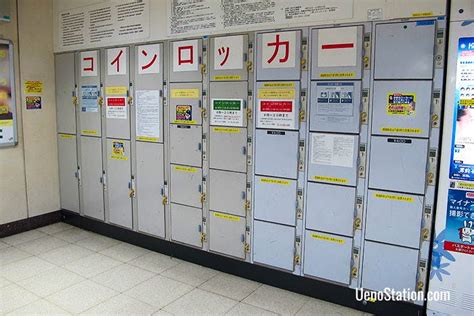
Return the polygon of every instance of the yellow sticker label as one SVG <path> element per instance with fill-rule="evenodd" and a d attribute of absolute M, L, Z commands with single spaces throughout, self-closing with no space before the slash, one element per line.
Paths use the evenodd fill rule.
<path fill-rule="evenodd" d="M 314 180 L 330 182 L 335 183 L 341 183 L 343 184 L 348 183 L 348 179 L 344 178 L 331 177 L 325 176 L 314 176 L 313 178 Z"/>
<path fill-rule="evenodd" d="M 406 128 L 388 127 L 382 127 L 381 130 L 383 132 L 388 132 L 406 134 L 418 134 L 422 133 L 422 129 L 416 128 Z"/>
<path fill-rule="evenodd" d="M 140 141 L 153 142 L 158 142 L 159 138 L 155 137 L 138 136 L 135 138 Z"/>
<path fill-rule="evenodd" d="M 264 183 L 276 184 L 283 185 L 288 185 L 291 183 L 287 180 L 275 179 L 265 178 L 261 178 L 260 181 Z"/>
<path fill-rule="evenodd" d="M 31 93 L 37 94 L 41 94 L 43 91 L 43 82 L 41 81 L 26 81 L 25 80 L 24 85 L 25 94 L 33 94 Z"/>
<path fill-rule="evenodd" d="M 9 106 L 7 105 L 0 105 L 0 114 L 7 114 L 9 111 Z"/>
<path fill-rule="evenodd" d="M 326 236 L 313 233 L 311 235 L 312 239 L 313 238 L 330 242 L 332 242 L 340 244 L 344 244 L 345 242 L 345 240 L 339 238 Z"/>
<path fill-rule="evenodd" d="M 8 127 L 13 126 L 13 120 L 0 120 L 0 127 Z"/>
<path fill-rule="evenodd" d="M 470 189 L 474 189 L 474 183 L 465 182 L 463 181 L 459 181 L 461 182 L 457 182 L 457 186 L 456 186 L 457 188 Z"/>
<path fill-rule="evenodd" d="M 295 83 L 293 82 L 265 82 L 267 83 L 263 83 L 263 87 L 289 87 L 293 88 L 295 87 Z"/>
<path fill-rule="evenodd" d="M 218 127 L 214 127 L 213 130 L 214 132 L 223 133 L 240 133 L 241 129 L 237 128 L 232 128 Z"/>
<path fill-rule="evenodd" d="M 111 86 L 105 88 L 106 95 L 126 95 L 127 93 L 127 87 L 125 86 Z"/>
<path fill-rule="evenodd" d="M 414 202 L 414 198 L 409 196 L 405 196 L 399 195 L 389 194 L 375 193 L 372 195 L 376 198 L 389 200 L 400 201 L 408 202 L 412 203 Z"/>
<path fill-rule="evenodd" d="M 81 134 L 88 135 L 96 135 L 99 133 L 95 130 L 83 130 L 82 129 Z"/>
<path fill-rule="evenodd" d="M 193 173 L 198 171 L 198 169 L 196 168 L 191 167 L 175 166 L 175 170 L 179 171 L 188 172 L 193 172 Z"/>
<path fill-rule="evenodd" d="M 295 97 L 295 89 L 278 89 L 264 88 L 258 90 L 258 98 L 263 99 L 294 99 Z"/>
<path fill-rule="evenodd" d="M 345 73 L 321 73 L 320 76 L 322 78 L 351 78 L 355 76 L 355 73 L 353 72 L 349 72 Z"/>
<path fill-rule="evenodd" d="M 227 220 L 236 221 L 240 221 L 240 217 L 226 214 L 221 213 L 213 212 L 213 215 L 216 217 Z"/>
<path fill-rule="evenodd" d="M 7 100 L 9 98 L 9 94 L 5 91 L 0 91 L 0 100 Z M 0 85 L 2 85 L 1 83 Z"/>
<path fill-rule="evenodd" d="M 112 159 L 117 160 L 121 160 L 125 161 L 129 159 L 128 158 L 125 154 L 125 143 L 122 141 L 112 141 L 112 153 L 110 157 Z"/>
<path fill-rule="evenodd" d="M 198 99 L 199 97 L 199 89 L 171 89 L 171 98 L 193 98 Z"/>
<path fill-rule="evenodd" d="M 65 134 L 59 134 L 61 138 L 66 139 L 71 139 L 75 137 L 75 135 Z"/>
<path fill-rule="evenodd" d="M 171 123 L 180 124 L 185 124 L 192 125 L 197 124 L 197 121 L 195 120 L 175 120 Z"/>
<path fill-rule="evenodd" d="M 429 11 L 425 12 L 416 12 L 412 13 L 412 17 L 426 17 L 433 16 L 433 12 L 432 11 Z"/>
<path fill-rule="evenodd" d="M 474 99 L 463 99 L 459 100 L 459 105 L 464 106 L 474 106 Z"/>
<path fill-rule="evenodd" d="M 223 75 L 219 76 L 214 76 L 213 79 L 217 81 L 228 81 L 241 80 L 241 76 L 233 75 Z"/>
<path fill-rule="evenodd" d="M 386 111 L 388 115 L 415 116 L 416 110 L 416 93 L 409 93 L 389 92 L 387 95 L 387 100 Z"/>

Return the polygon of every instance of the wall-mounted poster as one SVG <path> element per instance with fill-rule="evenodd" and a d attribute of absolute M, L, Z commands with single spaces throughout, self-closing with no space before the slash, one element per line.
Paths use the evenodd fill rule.
<path fill-rule="evenodd" d="M 16 117 L 16 108 L 14 79 L 13 62 L 13 45 L 11 42 L 4 40 L 0 40 L 0 147 L 14 146 L 17 142 Z"/>

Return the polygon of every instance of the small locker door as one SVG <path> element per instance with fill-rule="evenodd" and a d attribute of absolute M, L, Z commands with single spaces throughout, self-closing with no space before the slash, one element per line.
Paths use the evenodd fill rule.
<path fill-rule="evenodd" d="M 321 133 L 310 133 L 310 159 L 308 171 L 308 180 L 313 181 L 337 184 L 355 186 L 357 182 L 359 135 L 353 135 L 329 134 Z"/>
<path fill-rule="evenodd" d="M 350 283 L 352 253 L 352 238 L 349 238 L 336 235 L 332 235 L 306 230 L 306 234 L 304 250 L 304 273 L 315 277 L 329 280 L 340 283 L 346 284 Z"/>
<path fill-rule="evenodd" d="M 361 95 L 361 82 L 357 81 L 343 82 L 340 81 L 336 82 L 311 82 L 311 94 L 310 131 L 334 132 L 341 133 L 359 133 L 360 127 Z"/>
<path fill-rule="evenodd" d="M 279 268 L 290 271 L 294 270 L 295 237 L 295 228 L 288 226 L 259 221 L 254 221 L 254 237 L 253 254 L 254 262 Z"/>
<path fill-rule="evenodd" d="M 210 125 L 215 126 L 222 126 L 247 127 L 247 115 L 246 111 L 247 107 L 248 85 L 247 81 L 241 81 L 237 82 L 210 82 L 210 94 L 211 98 L 210 107 Z"/>
<path fill-rule="evenodd" d="M 432 97 L 432 81 L 419 81 L 375 81 L 374 86 L 373 113 L 372 134 L 379 135 L 397 135 L 404 136 L 425 137 L 429 136 Z"/>
<path fill-rule="evenodd" d="M 244 247 L 245 241 L 245 228 L 246 230 L 245 218 L 237 216 L 211 211 L 210 214 L 210 231 L 209 246 L 210 250 L 216 252 L 243 259 L 245 258 L 245 251 Z"/>
<path fill-rule="evenodd" d="M 255 165 L 255 173 L 261 175 L 269 175 L 279 177 L 297 179 L 298 157 L 298 131 L 256 130 Z"/>
<path fill-rule="evenodd" d="M 353 229 L 354 219 L 356 212 L 356 187 L 349 187 L 316 183 L 308 183 L 308 187 L 306 219 L 306 228 L 321 231 L 353 237 Z"/>
<path fill-rule="evenodd" d="M 365 239 L 414 248 L 420 248 L 421 231 L 423 212 L 423 196 L 401 194 L 381 191 L 369 190 L 367 211 L 366 232 Z"/>
<path fill-rule="evenodd" d="M 424 194 L 426 183 L 426 176 L 428 149 L 428 139 L 414 139 L 373 136 L 372 140 L 370 160 L 370 168 L 369 187 L 376 189 L 404 192 L 419 194 Z"/>
<path fill-rule="evenodd" d="M 192 166 L 201 167 L 202 163 L 202 126 L 191 125 L 171 124 L 170 127 L 170 160 L 172 163 L 183 164 Z"/>
<path fill-rule="evenodd" d="M 109 221 L 112 223 L 132 229 L 132 202 L 130 194 L 131 184 L 131 165 L 130 142 L 123 140 L 107 139 L 107 187 L 108 203 Z"/>
<path fill-rule="evenodd" d="M 347 27 L 314 29 L 312 31 L 312 54 L 311 79 L 323 79 L 327 80 L 334 79 L 360 79 L 362 75 L 363 30 L 363 26 L 345 26 Z"/>
<path fill-rule="evenodd" d="M 60 134 L 58 136 L 59 173 L 60 195 L 60 208 L 74 212 L 79 213 L 79 185 L 77 176 L 78 172 L 76 135 Z"/>
<path fill-rule="evenodd" d="M 255 191 L 254 195 L 255 199 L 255 205 L 254 216 L 256 219 L 294 226 L 296 222 L 297 184 L 297 180 L 292 180 L 255 176 Z"/>
<path fill-rule="evenodd" d="M 248 35 L 234 35 L 230 36 L 214 37 L 210 39 L 210 58 L 209 62 L 210 66 L 210 79 L 214 81 L 223 80 L 240 80 L 244 81 L 248 79 L 247 65 L 248 53 Z"/>
<path fill-rule="evenodd" d="M 84 215 L 104 221 L 104 201 L 102 155 L 102 146 L 100 138 L 82 136 L 80 137 L 81 145 L 81 197 L 82 205 L 81 207 Z"/>
<path fill-rule="evenodd" d="M 172 240 L 198 247 L 202 247 L 201 235 L 202 229 L 202 209 L 171 203 L 170 205 L 171 217 L 171 238 Z"/>
<path fill-rule="evenodd" d="M 57 118 L 57 129 L 58 133 L 76 134 L 76 106 L 73 100 L 75 94 L 74 53 L 67 53 L 65 54 L 59 54 L 55 56 L 55 73 L 56 79 L 55 83 Z"/>
<path fill-rule="evenodd" d="M 170 196 L 171 202 L 202 208 L 201 196 L 202 190 L 202 169 L 198 168 L 176 165 L 171 165 L 170 182 Z"/>
<path fill-rule="evenodd" d="M 76 53 L 76 70 L 78 86 L 79 118 L 81 135 L 94 136 L 101 136 L 101 115 L 100 86 L 101 82 L 100 77 L 100 51 L 96 50 L 97 51 L 86 51 Z"/>
<path fill-rule="evenodd" d="M 197 82 L 202 80 L 201 66 L 202 62 L 202 39 L 194 39 L 192 40 L 188 40 L 172 42 L 170 44 L 170 54 L 172 61 L 170 64 L 170 82 Z"/>
<path fill-rule="evenodd" d="M 210 184 L 209 195 L 209 208 L 212 210 L 241 216 L 245 216 L 246 212 L 245 210 L 246 192 L 246 174 L 212 169 L 210 169 L 210 173 L 209 180 Z"/>
<path fill-rule="evenodd" d="M 162 202 L 162 192 L 164 181 L 164 150 L 162 144 L 155 144 L 143 142 L 136 142 L 136 149 L 137 169 L 136 178 L 136 194 L 137 206 L 138 230 L 150 234 L 165 238 L 165 223 L 164 206 Z"/>
<path fill-rule="evenodd" d="M 210 168 L 222 169 L 239 172 L 246 172 L 247 166 L 247 128 L 220 127 L 211 127 L 210 136 Z"/>
<path fill-rule="evenodd" d="M 256 56 L 257 72 L 257 80 L 300 80 L 301 56 L 301 30 L 294 31 L 285 31 L 266 33 L 261 33 L 257 34 L 257 52 Z"/>
<path fill-rule="evenodd" d="M 382 24 L 377 24 L 375 30 L 375 79 L 432 79 L 433 74 L 435 39 L 435 20 L 429 21 L 407 22 L 402 22 Z"/>
<path fill-rule="evenodd" d="M 362 268 L 362 287 L 366 289 L 377 291 L 383 291 L 384 287 L 396 290 L 394 291 L 411 290 L 416 290 L 416 283 L 418 260 L 418 250 L 367 241 L 365 241 L 364 256 Z"/>
<path fill-rule="evenodd" d="M 111 138 L 130 139 L 130 111 L 128 102 L 130 78 L 129 77 L 129 47 L 114 48 L 106 49 L 103 55 L 105 76 L 104 83 L 106 115 L 106 136 Z"/>
<path fill-rule="evenodd" d="M 202 107 L 201 97 L 202 93 L 202 83 L 182 83 L 178 84 L 170 84 L 170 123 L 179 124 L 202 125 L 202 115 L 201 111 Z"/>

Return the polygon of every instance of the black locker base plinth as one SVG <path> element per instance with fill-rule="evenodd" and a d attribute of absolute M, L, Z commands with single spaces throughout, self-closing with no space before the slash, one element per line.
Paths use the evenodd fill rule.
<path fill-rule="evenodd" d="M 62 214 L 60 210 L 56 211 L 16 221 L 4 224 L 0 224 L 0 238 L 1 238 L 16 234 L 31 230 L 44 226 L 48 225 L 53 224 L 62 220 Z"/>
<path fill-rule="evenodd" d="M 88 218 L 83 217 L 74 213 L 62 209 L 64 222 L 96 233 L 180 259 L 241 277 L 287 290 L 348 307 L 362 311 L 380 315 L 425 315 L 425 308 L 411 303 L 388 301 L 366 302 L 356 301 L 356 290 L 334 284 L 302 277 L 265 267 L 233 259 L 168 241 L 125 229 Z"/>

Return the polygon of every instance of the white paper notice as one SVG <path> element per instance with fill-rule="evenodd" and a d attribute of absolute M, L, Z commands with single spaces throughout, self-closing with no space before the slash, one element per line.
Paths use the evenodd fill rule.
<path fill-rule="evenodd" d="M 160 137 L 160 121 L 161 115 L 160 94 L 160 90 L 137 90 L 135 102 L 136 108 L 136 136 L 137 140 L 152 141 L 158 141 Z"/>
<path fill-rule="evenodd" d="M 286 32 L 268 33 L 262 34 L 262 68 L 291 68 L 295 66 L 296 60 L 296 31 Z"/>
<path fill-rule="evenodd" d="M 185 41 L 173 42 L 173 72 L 193 71 L 197 71 L 199 63 L 198 56 L 198 40 L 191 40 Z"/>
<path fill-rule="evenodd" d="M 106 118 L 109 119 L 127 119 L 128 115 L 127 114 L 127 106 L 126 97 L 107 97 L 106 100 Z"/>
<path fill-rule="evenodd" d="M 239 69 L 243 69 L 243 35 L 236 35 L 238 36 L 218 37 L 214 39 L 214 70 Z"/>
<path fill-rule="evenodd" d="M 107 49 L 107 75 L 125 75 L 127 72 L 127 49 L 124 47 L 118 48 Z"/>
<path fill-rule="evenodd" d="M 243 99 L 211 99 L 211 125 L 230 126 L 234 126 L 243 127 L 243 118 L 244 114 L 243 107 Z"/>
<path fill-rule="evenodd" d="M 90 77 L 97 76 L 98 61 L 97 58 L 97 51 L 88 51 L 84 52 L 80 53 L 81 62 L 80 60 L 81 68 L 81 77 Z"/>
<path fill-rule="evenodd" d="M 160 71 L 160 67 L 161 63 L 160 58 L 160 44 L 154 44 L 150 45 L 146 45 L 138 46 L 138 52 L 137 50 L 138 58 L 138 64 L 137 66 L 138 70 L 138 74 L 158 74 Z"/>
<path fill-rule="evenodd" d="M 318 67 L 334 67 L 357 66 L 357 50 L 359 49 L 357 46 L 357 27 L 342 27 L 340 28 L 320 29 L 318 32 L 318 59 L 317 63 Z"/>
<path fill-rule="evenodd" d="M 352 168 L 354 165 L 354 147 L 357 136 L 314 133 L 312 136 L 312 142 L 311 163 L 314 164 L 343 167 Z"/>

